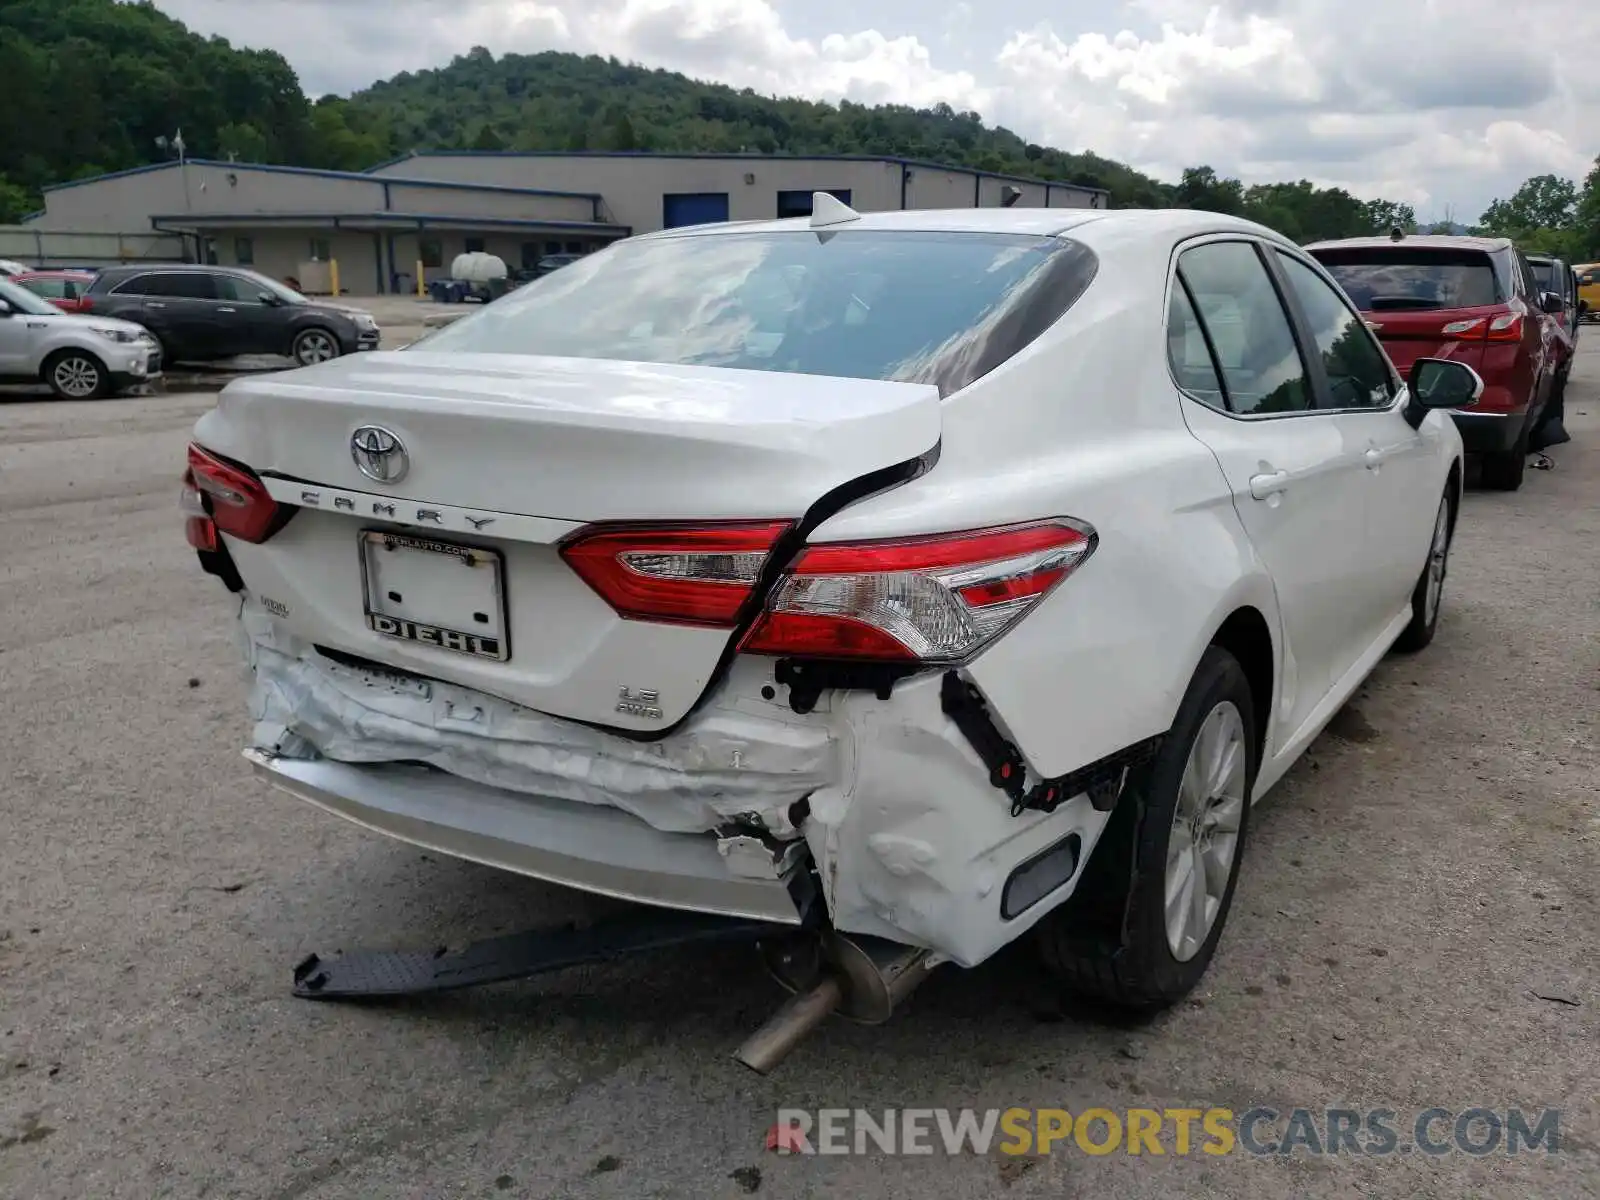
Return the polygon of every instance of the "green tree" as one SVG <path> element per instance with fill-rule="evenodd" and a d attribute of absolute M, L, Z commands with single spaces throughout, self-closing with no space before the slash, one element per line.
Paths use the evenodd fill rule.
<path fill-rule="evenodd" d="M 19 223 L 23 217 L 37 208 L 37 198 L 26 189 L 10 182 L 0 174 L 0 225 Z"/>
<path fill-rule="evenodd" d="M 1527 231 L 1543 229 L 1566 229 L 1572 225 L 1578 199 L 1577 186 L 1571 181 L 1549 173 L 1528 179 L 1509 200 L 1495 199 L 1480 218 L 1480 226 L 1490 233 L 1513 237 Z"/>
<path fill-rule="evenodd" d="M 504 141 L 490 124 L 484 122 L 469 148 L 480 151 L 499 151 L 505 149 Z"/>
<path fill-rule="evenodd" d="M 1209 165 L 1184 169 L 1173 196 L 1174 203 L 1179 207 L 1236 215 L 1243 214 L 1245 207 L 1243 185 L 1237 179 L 1221 179 Z"/>
<path fill-rule="evenodd" d="M 1590 261 L 1600 257 L 1600 158 L 1597 158 L 1586 179 L 1576 204 L 1571 234 L 1574 259 Z"/>

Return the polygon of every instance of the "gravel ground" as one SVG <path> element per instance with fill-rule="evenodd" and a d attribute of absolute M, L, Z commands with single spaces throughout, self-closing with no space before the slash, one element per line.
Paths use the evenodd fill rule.
<path fill-rule="evenodd" d="M 1468 493 L 1438 641 L 1420 658 L 1388 660 L 1258 814 L 1228 934 L 1202 989 L 1180 1009 L 1140 1029 L 1108 1027 L 1053 1004 L 1023 953 L 936 975 L 884 1029 L 829 1024 L 770 1079 L 749 1075 L 728 1054 L 780 998 L 750 955 L 735 948 L 699 951 L 378 1009 L 311 1005 L 289 997 L 289 967 L 309 950 L 449 942 L 585 911 L 583 897 L 408 849 L 316 813 L 251 780 L 237 752 L 247 732 L 230 599 L 182 546 L 174 480 L 189 426 L 211 399 L 181 395 L 94 404 L 0 402 L 0 755 L 10 778 L 0 797 L 0 1197 L 743 1196 L 1036 1197 L 1600 1196 L 1600 993 L 1595 974 L 1600 692 L 1600 336 L 1589 336 L 1567 404 L 1574 440 L 1516 494 Z M 761 1148 L 777 1107 L 1225 1106 L 1240 1113 L 1254 1105 L 1398 1109 L 1546 1106 L 1562 1109 L 1562 1153 L 1519 1156 L 1089 1156 L 1072 1147 L 1042 1158 L 778 1157 Z"/>

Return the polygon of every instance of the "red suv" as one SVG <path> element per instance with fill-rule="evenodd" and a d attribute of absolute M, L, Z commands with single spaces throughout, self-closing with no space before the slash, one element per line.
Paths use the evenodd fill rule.
<path fill-rule="evenodd" d="M 29 290 L 64 311 L 71 313 L 81 313 L 89 310 L 89 302 L 82 298 L 95 278 L 93 273 L 80 271 L 58 270 L 29 271 L 12 277 L 10 281 Z"/>
<path fill-rule="evenodd" d="M 1474 368 L 1485 381 L 1479 401 L 1453 414 L 1467 450 L 1482 455 L 1482 483 L 1491 488 L 1514 491 L 1522 482 L 1532 432 L 1551 390 L 1559 363 L 1552 312 L 1562 300 L 1543 294 L 1527 260 L 1510 240 L 1459 236 L 1395 236 L 1331 241 L 1306 247 L 1343 287 L 1374 329 L 1403 378 L 1416 359 L 1427 357 L 1456 359 Z"/>

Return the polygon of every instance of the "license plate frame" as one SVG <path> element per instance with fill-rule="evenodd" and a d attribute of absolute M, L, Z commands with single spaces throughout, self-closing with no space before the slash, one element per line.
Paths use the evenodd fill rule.
<path fill-rule="evenodd" d="M 364 620 L 370 631 L 392 640 L 424 645 L 481 661 L 504 662 L 510 659 L 510 646 L 504 556 L 495 549 L 448 540 L 381 529 L 363 529 L 358 540 Z M 380 595 L 373 556 L 396 550 L 435 555 L 441 560 L 452 559 L 474 570 L 488 568 L 488 613 L 480 612 L 474 615 L 491 616 L 489 631 L 456 628 L 460 621 L 439 622 L 384 609 L 385 597 Z"/>

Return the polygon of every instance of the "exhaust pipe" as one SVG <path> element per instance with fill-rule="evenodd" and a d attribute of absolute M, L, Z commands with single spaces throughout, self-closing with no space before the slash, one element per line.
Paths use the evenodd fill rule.
<path fill-rule="evenodd" d="M 804 945 L 761 946 L 773 974 L 792 994 L 779 1010 L 738 1048 L 735 1059 L 761 1075 L 768 1074 L 813 1030 L 833 1012 L 862 1024 L 880 1024 L 888 1020 L 897 1007 L 931 972 L 930 951 L 871 937 L 850 937 L 831 931 Z"/>

